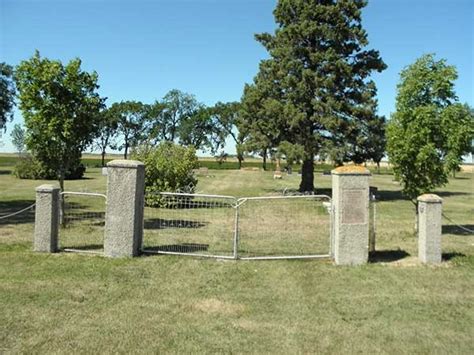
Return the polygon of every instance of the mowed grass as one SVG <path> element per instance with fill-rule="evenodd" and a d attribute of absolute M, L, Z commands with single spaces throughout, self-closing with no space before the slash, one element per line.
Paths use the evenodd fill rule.
<path fill-rule="evenodd" d="M 414 210 L 412 203 L 403 199 L 392 175 L 373 175 L 370 185 L 378 187 L 377 218 L 377 251 L 369 264 L 359 267 L 336 267 L 328 260 L 229 261 L 163 256 L 117 259 L 66 253 L 42 254 L 31 252 L 34 214 L 30 213 L 0 221 L 0 352 L 80 353 L 153 352 L 191 353 L 197 352 L 242 353 L 437 353 L 470 354 L 474 348 L 474 236 L 443 220 L 443 263 L 439 266 L 423 266 L 416 261 L 417 241 L 413 232 Z M 198 192 L 244 197 L 278 195 L 286 188 L 291 190 L 298 186 L 299 178 L 296 174 L 274 181 L 271 172 L 209 170 L 209 177 L 200 176 Z M 474 174 L 460 174 L 438 192 L 444 199 L 444 212 L 454 221 L 469 229 L 474 229 Z M 18 180 L 8 174 L 10 167 L 0 167 L 0 216 L 34 202 L 34 187 L 45 182 Z M 88 169 L 86 180 L 66 181 L 66 190 L 105 193 L 105 179 L 98 169 Z M 330 194 L 331 178 L 318 173 L 315 182 L 320 194 Z M 275 218 L 275 228 L 286 220 Z"/>

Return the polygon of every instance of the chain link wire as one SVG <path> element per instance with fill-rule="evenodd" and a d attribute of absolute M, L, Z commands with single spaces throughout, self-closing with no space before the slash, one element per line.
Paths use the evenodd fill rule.
<path fill-rule="evenodd" d="M 60 234 L 59 240 L 61 248 L 67 251 L 90 252 L 94 252 L 103 253 L 105 217 L 105 208 L 106 200 L 105 196 L 100 194 L 63 192 L 61 195 L 63 202 L 63 214 L 61 219 Z"/>
<path fill-rule="evenodd" d="M 159 207 L 145 207 L 144 216 L 144 251 L 170 254 L 174 253 L 216 257 L 233 257 L 234 222 L 235 210 L 235 198 L 226 196 L 190 194 L 182 193 L 159 193 Z M 156 195 L 148 199 L 156 201 Z"/>

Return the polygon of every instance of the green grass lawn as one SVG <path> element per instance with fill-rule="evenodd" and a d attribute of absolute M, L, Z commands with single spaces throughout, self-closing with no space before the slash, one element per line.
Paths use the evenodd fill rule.
<path fill-rule="evenodd" d="M 150 256 L 131 259 L 116 259 L 67 253 L 41 254 L 31 252 L 34 216 L 32 212 L 6 220 L 0 220 L 0 353 L 19 352 L 35 353 L 162 352 L 185 353 L 200 352 L 239 353 L 432 353 L 471 354 L 474 348 L 474 236 L 443 220 L 443 264 L 435 267 L 421 265 L 416 261 L 417 241 L 413 232 L 414 210 L 412 203 L 403 199 L 392 175 L 373 175 L 370 185 L 378 187 L 377 218 L 377 250 L 369 264 L 359 267 L 336 267 L 328 260 L 226 261 L 169 256 Z M 197 192 L 227 195 L 239 197 L 277 195 L 285 189 L 295 189 L 300 181 L 298 175 L 284 176 L 284 180 L 273 180 L 271 172 L 253 171 L 209 170 L 209 177 L 200 177 Z M 439 191 L 445 213 L 456 222 L 470 229 L 474 229 L 474 175 L 463 173 Z M 0 216 L 25 207 L 34 202 L 34 187 L 46 182 L 19 180 L 10 175 L 11 166 L 0 166 Z M 86 179 L 66 182 L 66 190 L 105 193 L 105 179 L 98 168 L 87 170 Z M 320 193 L 330 194 L 331 178 L 317 172 L 315 181 Z"/>

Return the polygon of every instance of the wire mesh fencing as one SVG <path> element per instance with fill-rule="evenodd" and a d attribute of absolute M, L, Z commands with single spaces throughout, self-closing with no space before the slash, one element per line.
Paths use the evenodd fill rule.
<path fill-rule="evenodd" d="M 153 201 L 154 207 L 145 207 L 144 224 L 143 251 L 149 253 L 186 255 L 223 258 L 258 259 L 329 257 L 331 252 L 331 201 L 328 196 L 318 195 L 237 198 L 228 196 L 176 193 L 160 193 L 148 196 L 147 201 Z"/>
<path fill-rule="evenodd" d="M 236 198 L 228 196 L 177 193 L 167 193 L 166 192 L 146 196 L 145 201 L 153 201 L 154 207 L 145 207 L 144 218 L 143 250 L 147 252 L 165 254 L 174 254 L 226 258 L 234 258 L 234 252 Z"/>
<path fill-rule="evenodd" d="M 324 195 L 303 195 L 297 196 L 255 197 L 239 199 L 238 204 L 238 256 L 242 259 L 308 258 L 331 257 L 331 201 L 329 197 Z"/>
<path fill-rule="evenodd" d="M 59 235 L 59 240 L 60 248 L 65 251 L 74 252 L 96 253 L 103 254 L 106 200 L 106 196 L 102 194 L 75 192 L 61 192 L 61 202 L 60 207 L 62 211 L 60 219 L 61 219 Z"/>

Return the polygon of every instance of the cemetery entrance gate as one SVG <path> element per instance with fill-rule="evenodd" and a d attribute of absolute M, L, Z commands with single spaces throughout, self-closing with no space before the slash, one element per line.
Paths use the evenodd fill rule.
<path fill-rule="evenodd" d="M 321 195 L 275 196 L 238 198 L 230 196 L 163 192 L 158 194 L 146 195 L 144 200 L 155 207 L 145 207 L 144 220 L 143 252 L 150 253 L 182 255 L 229 259 L 255 260 L 262 259 L 323 258 L 329 258 L 332 254 L 332 206 L 330 197 Z"/>

